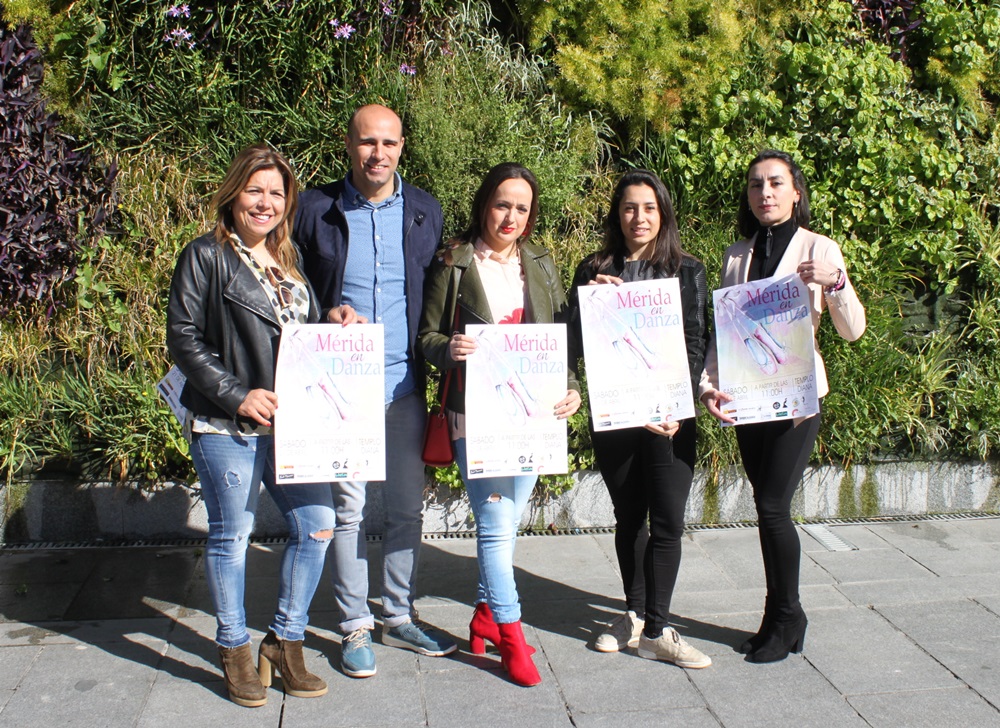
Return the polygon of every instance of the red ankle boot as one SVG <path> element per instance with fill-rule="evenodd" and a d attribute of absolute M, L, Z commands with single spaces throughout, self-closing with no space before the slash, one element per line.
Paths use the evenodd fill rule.
<path fill-rule="evenodd" d="M 470 635 L 469 641 L 472 654 L 481 655 L 486 653 L 485 639 L 490 642 L 499 649 L 500 641 L 500 636 L 498 627 L 491 610 L 486 602 L 477 602 L 472 620 L 469 625 Z M 528 644 L 529 654 L 534 654 L 535 649 Z"/>
<path fill-rule="evenodd" d="M 489 640 L 495 647 L 500 645 L 500 636 L 498 627 L 493 618 L 492 611 L 486 602 L 478 602 L 475 607 L 474 615 L 469 625 L 470 634 L 469 643 L 472 654 L 483 655 L 486 651 L 485 640 Z"/>
<path fill-rule="evenodd" d="M 516 622 L 497 625 L 500 639 L 499 647 L 502 665 L 507 672 L 513 682 L 521 686 L 529 687 L 539 684 L 541 680 L 540 676 L 532 661 L 528 646 L 524 638 L 521 622 Z"/>

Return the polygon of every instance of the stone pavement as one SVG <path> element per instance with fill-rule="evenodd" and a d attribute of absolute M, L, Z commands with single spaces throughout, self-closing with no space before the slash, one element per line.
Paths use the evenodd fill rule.
<path fill-rule="evenodd" d="M 803 531 L 802 599 L 810 620 L 804 652 L 772 665 L 747 664 L 733 649 L 758 625 L 764 584 L 755 528 L 694 531 L 685 539 L 682 569 L 672 605 L 680 632 L 715 661 L 707 670 L 687 670 L 638 658 L 634 651 L 602 655 L 590 647 L 602 624 L 622 609 L 611 535 L 529 536 L 519 539 L 516 564 L 527 635 L 544 682 L 534 689 L 519 688 L 506 680 L 494 652 L 482 658 L 467 653 L 467 630 L 476 573 L 473 539 L 428 539 L 422 548 L 419 607 L 422 618 L 455 636 L 462 650 L 449 658 L 429 658 L 376 644 L 378 674 L 370 679 L 352 680 L 338 671 L 340 649 L 328 581 L 322 585 L 314 604 L 306 643 L 308 665 L 331 685 L 329 695 L 318 699 L 285 698 L 278 686 L 261 709 L 240 708 L 226 699 L 218 667 L 200 547 L 146 547 L 0 551 L 0 726 L 283 726 L 289 728 L 309 726 L 669 726 L 1000 726 L 1000 518 L 828 526 L 829 533 L 857 549 L 836 551 Z M 254 545 L 251 553 L 247 603 L 256 642 L 275 603 L 279 546 Z"/>

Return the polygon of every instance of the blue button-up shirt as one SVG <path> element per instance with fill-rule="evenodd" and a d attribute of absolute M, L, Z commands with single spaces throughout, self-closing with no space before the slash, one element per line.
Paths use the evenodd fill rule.
<path fill-rule="evenodd" d="M 401 179 L 397 173 L 394 194 L 378 203 L 369 202 L 351 183 L 349 175 L 345 181 L 344 210 L 349 230 L 349 245 L 344 273 L 343 300 L 371 322 L 383 324 L 385 335 L 385 388 L 386 404 L 415 391 L 415 379 L 408 354 L 408 336 L 403 237 L 403 199 Z"/>

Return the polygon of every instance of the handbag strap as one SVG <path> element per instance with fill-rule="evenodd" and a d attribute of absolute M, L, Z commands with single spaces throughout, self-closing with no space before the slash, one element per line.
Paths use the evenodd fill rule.
<path fill-rule="evenodd" d="M 454 295 L 452 297 L 454 312 L 454 319 L 452 329 L 453 332 L 457 332 L 459 324 L 459 311 L 457 299 L 458 295 L 458 288 L 461 278 L 461 271 L 457 266 L 453 266 L 455 285 Z M 442 412 L 447 402 L 447 395 L 452 376 L 458 367 L 453 367 L 448 369 L 444 376 L 444 381 L 442 386 L 441 401 Z"/>

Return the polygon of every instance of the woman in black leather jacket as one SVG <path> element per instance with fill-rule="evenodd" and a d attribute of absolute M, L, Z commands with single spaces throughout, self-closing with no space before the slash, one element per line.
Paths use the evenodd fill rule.
<path fill-rule="evenodd" d="M 305 669 L 302 650 L 308 608 L 319 581 L 335 521 L 330 488 L 326 485 L 298 484 L 275 486 L 272 423 L 279 405 L 274 390 L 274 370 L 282 326 L 287 323 L 314 323 L 320 318 L 314 295 L 300 270 L 290 231 L 299 190 L 288 161 L 264 144 L 245 148 L 234 160 L 211 204 L 217 218 L 214 231 L 191 242 L 180 254 L 172 279 L 167 320 L 167 345 L 173 360 L 187 379 L 181 398 L 189 413 L 185 428 L 190 434 L 190 448 L 208 513 L 209 531 L 205 559 L 206 576 L 216 613 L 218 646 L 230 699 L 246 707 L 263 706 L 274 668 L 280 673 L 286 694 L 311 698 L 327 693 L 325 682 Z M 277 612 L 259 651 L 259 672 L 254 667 L 244 605 L 246 555 L 262 481 L 289 525 L 290 535 L 282 561 Z"/>
<path fill-rule="evenodd" d="M 668 623 L 670 602 L 680 563 L 684 517 L 696 456 L 696 423 L 693 419 L 592 433 L 596 460 L 612 499 L 616 520 L 615 544 L 626 598 L 626 612 L 611 623 L 594 644 L 598 651 L 613 652 L 638 645 L 640 657 L 665 660 L 687 668 L 707 667 L 712 661 L 682 639 Z M 672 277 L 679 278 L 687 359 L 694 392 L 704 363 L 708 337 L 706 274 L 703 264 L 682 250 L 670 196 L 658 176 L 644 169 L 626 173 L 615 188 L 606 222 L 603 249 L 585 259 L 578 267 L 574 278 L 572 322 L 579 338 L 578 286 L 621 283 Z"/>

